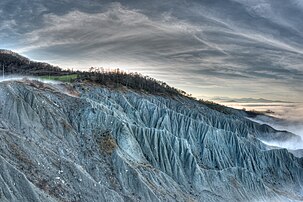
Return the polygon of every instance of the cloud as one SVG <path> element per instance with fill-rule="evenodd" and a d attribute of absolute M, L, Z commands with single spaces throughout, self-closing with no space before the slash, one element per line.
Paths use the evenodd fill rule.
<path fill-rule="evenodd" d="M 44 26 L 41 28 L 26 34 L 25 49 L 22 51 L 29 51 L 41 48 L 50 48 L 58 46 L 65 48 L 76 48 L 79 52 L 82 50 L 92 52 L 96 51 L 105 54 L 111 51 L 112 56 L 122 54 L 119 57 L 127 56 L 129 51 L 135 54 L 142 53 L 151 54 L 147 58 L 156 54 L 160 55 L 172 50 L 174 48 L 179 51 L 183 49 L 182 44 L 187 40 L 178 40 L 186 36 L 190 36 L 197 32 L 198 28 L 183 21 L 178 21 L 168 14 L 163 14 L 161 19 L 156 21 L 141 13 L 137 10 L 133 10 L 127 9 L 117 3 L 111 5 L 105 12 L 97 13 L 87 13 L 76 10 L 68 13 L 62 16 L 51 14 L 44 15 Z M 153 52 L 157 49 L 157 53 Z"/>
<path fill-rule="evenodd" d="M 10 36 L 9 35 L 9 33 L 13 32 L 15 28 L 17 25 L 15 20 L 11 19 L 12 20 L 5 20 L 0 22 L 0 37 L 3 38 Z"/>
<path fill-rule="evenodd" d="M 114 3 L 105 1 L 101 3 L 96 1 L 90 0 L 85 5 L 82 0 L 49 1 L 37 0 L 25 3 L 21 1 L 12 9 L 9 2 L 4 0 L 0 3 L 2 7 L 0 20 L 1 40 L 6 43 L 13 44 L 14 50 L 23 53 L 33 59 L 45 61 L 65 67 L 76 68 L 88 68 L 92 66 L 117 67 L 128 70 L 141 72 L 165 81 L 172 85 L 190 92 L 197 96 L 204 94 L 210 96 L 220 95 L 265 97 L 271 99 L 282 99 L 286 96 L 293 100 L 297 100 L 303 97 L 300 83 L 303 78 L 303 44 L 303 27 L 297 19 L 303 17 L 297 2 L 291 0 L 291 3 L 281 7 L 282 1 L 259 0 L 245 1 L 233 0 L 219 1 L 188 1 L 184 2 L 166 1 L 154 1 L 153 6 L 144 1 L 137 2 L 125 1 Z"/>

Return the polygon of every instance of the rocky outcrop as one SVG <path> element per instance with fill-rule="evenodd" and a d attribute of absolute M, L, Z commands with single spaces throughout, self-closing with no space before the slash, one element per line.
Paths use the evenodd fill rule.
<path fill-rule="evenodd" d="M 303 160 L 294 156 L 285 149 L 268 150 L 258 139 L 294 136 L 290 133 L 278 131 L 266 126 L 255 123 L 238 114 L 224 114 L 213 110 L 202 104 L 188 98 L 157 96 L 130 91 L 112 90 L 91 84 L 47 84 L 31 81 L 0 82 L 0 85 L 0 201 L 63 201 L 266 201 L 303 201 Z"/>

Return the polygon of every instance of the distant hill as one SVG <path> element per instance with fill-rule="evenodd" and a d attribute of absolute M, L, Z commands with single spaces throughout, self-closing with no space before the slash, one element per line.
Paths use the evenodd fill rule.
<path fill-rule="evenodd" d="M 225 102 L 229 102 L 246 103 L 292 103 L 288 101 L 274 100 L 270 100 L 262 98 L 235 98 L 221 97 L 223 98 L 219 97 L 216 97 L 211 100 Z"/>

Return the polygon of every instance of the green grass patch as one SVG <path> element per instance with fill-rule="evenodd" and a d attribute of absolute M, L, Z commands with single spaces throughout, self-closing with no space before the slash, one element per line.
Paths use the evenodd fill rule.
<path fill-rule="evenodd" d="M 39 77 L 42 79 L 48 80 L 52 80 L 64 82 L 71 82 L 76 79 L 78 78 L 78 74 L 71 74 L 69 75 L 53 76 L 49 75 L 49 76 L 47 75 Z"/>

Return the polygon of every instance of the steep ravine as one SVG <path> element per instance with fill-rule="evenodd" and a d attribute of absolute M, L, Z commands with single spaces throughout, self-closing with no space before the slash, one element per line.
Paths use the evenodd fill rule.
<path fill-rule="evenodd" d="M 291 134 L 275 130 L 269 127 L 252 122 L 238 113 L 228 115 L 215 111 L 200 103 L 184 97 L 170 97 L 151 95 L 130 91 L 114 90 L 90 84 L 44 84 L 39 82 L 25 80 L 0 82 L 0 201 L 205 201 L 303 201 L 303 159 L 295 157 L 285 149 L 268 150 L 258 139 L 275 138 L 297 138 Z"/>

